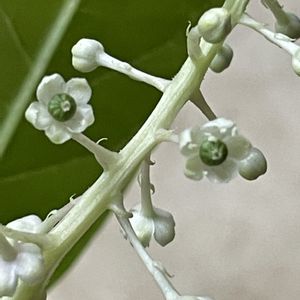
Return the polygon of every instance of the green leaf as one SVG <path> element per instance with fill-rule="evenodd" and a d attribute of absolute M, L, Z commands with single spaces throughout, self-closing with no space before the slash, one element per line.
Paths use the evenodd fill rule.
<path fill-rule="evenodd" d="M 0 58 L 1 71 L 0 130 L 0 155 L 4 154 L 0 162 L 0 196 L 1 202 L 0 219 L 2 224 L 32 212 L 44 218 L 50 210 L 64 205 L 72 194 L 81 194 L 100 175 L 101 171 L 93 157 L 78 145 L 71 141 L 59 146 L 52 144 L 42 132 L 36 130 L 23 119 L 24 112 L 29 103 L 35 99 L 35 89 L 44 74 L 60 73 L 67 79 L 75 76 L 87 78 L 93 89 L 93 96 L 91 102 L 95 110 L 96 122 L 85 133 L 93 139 L 108 138 L 104 145 L 114 150 L 120 150 L 141 126 L 160 98 L 160 92 L 142 83 L 133 81 L 120 74 L 101 68 L 89 74 L 81 74 L 72 68 L 70 48 L 82 37 L 97 39 L 103 43 L 107 52 L 150 73 L 167 78 L 172 78 L 186 58 L 185 33 L 189 20 L 194 24 L 202 13 L 211 6 L 221 5 L 223 1 L 176 0 L 154 1 L 126 0 L 64 0 L 41 1 L 29 0 L 0 0 L 0 41 L 1 45 Z M 86 235 L 77 250 L 70 255 L 78 253 L 87 239 Z"/>

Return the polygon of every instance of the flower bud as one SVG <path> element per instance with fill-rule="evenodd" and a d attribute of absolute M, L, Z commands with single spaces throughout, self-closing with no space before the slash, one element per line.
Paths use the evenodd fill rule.
<path fill-rule="evenodd" d="M 263 154 L 260 150 L 256 148 L 252 148 L 249 155 L 239 163 L 239 174 L 244 178 L 248 180 L 254 180 L 265 173 L 266 173 L 267 169 L 267 162 Z"/>
<path fill-rule="evenodd" d="M 228 68 L 232 60 L 233 56 L 233 52 L 232 48 L 229 46 L 230 45 L 224 44 L 218 52 L 212 61 L 210 65 L 210 69 L 215 72 L 218 73 L 219 73 Z"/>
<path fill-rule="evenodd" d="M 288 22 L 286 23 L 282 23 L 277 21 L 275 24 L 275 28 L 276 32 L 284 34 L 291 38 L 296 39 L 300 38 L 300 20 L 295 14 L 291 13 L 287 12 L 289 13 L 286 13 L 286 17 L 288 18 Z"/>
<path fill-rule="evenodd" d="M 201 17 L 199 21 L 197 26 L 198 30 L 201 35 L 207 42 L 214 43 L 218 43 L 222 41 L 227 35 L 231 30 L 231 17 L 229 12 L 224 8 L 213 8 L 204 13 Z"/>
<path fill-rule="evenodd" d="M 299 76 L 300 76 L 300 47 L 294 54 L 292 58 L 292 66 L 295 73 Z"/>
<path fill-rule="evenodd" d="M 95 40 L 89 39 L 81 39 L 73 46 L 71 51 L 73 56 L 72 57 L 72 63 L 75 69 L 81 72 L 90 72 L 97 68 L 99 65 L 98 60 L 99 54 L 100 56 L 104 52 L 104 48 L 101 43 Z"/>
<path fill-rule="evenodd" d="M 173 240 L 175 236 L 175 222 L 172 215 L 168 212 L 157 208 L 153 208 L 153 212 L 152 216 L 145 216 L 141 210 L 140 205 L 131 210 L 133 217 L 129 220 L 139 240 L 143 245 L 145 247 L 149 246 L 150 241 L 153 237 L 161 246 L 165 246 Z"/>

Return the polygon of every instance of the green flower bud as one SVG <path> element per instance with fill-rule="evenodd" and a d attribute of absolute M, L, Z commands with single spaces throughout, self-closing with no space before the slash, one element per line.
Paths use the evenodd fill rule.
<path fill-rule="evenodd" d="M 48 104 L 48 111 L 51 116 L 56 120 L 60 122 L 64 122 L 70 120 L 74 115 L 76 111 L 77 106 L 75 101 L 70 95 L 63 93 L 62 94 L 58 94 L 52 97 Z"/>
<path fill-rule="evenodd" d="M 300 20 L 295 14 L 291 13 L 287 12 L 289 13 L 286 13 L 286 17 L 288 18 L 288 22 L 286 23 L 287 22 L 281 23 L 283 22 L 277 21 L 275 24 L 275 28 L 276 32 L 284 34 L 291 38 L 296 39 L 300 38 Z"/>
<path fill-rule="evenodd" d="M 200 34 L 207 42 L 214 43 L 218 43 L 222 41 L 227 35 L 231 30 L 231 17 L 229 12 L 224 8 L 213 8 L 204 13 L 201 17 L 198 23 L 197 28 Z"/>
<path fill-rule="evenodd" d="M 231 47 L 227 44 L 224 44 L 218 52 L 212 61 L 210 65 L 210 69 L 215 72 L 218 73 L 219 73 L 228 68 L 232 60 L 233 56 L 233 51 Z"/>
<path fill-rule="evenodd" d="M 252 148 L 251 152 L 250 153 L 244 160 L 240 161 L 239 166 L 239 174 L 244 178 L 248 180 L 254 180 L 265 173 L 266 173 L 267 169 L 267 162 L 263 154 L 260 150 L 256 148 Z"/>
<path fill-rule="evenodd" d="M 295 73 L 299 76 L 300 76 L 300 47 L 294 54 L 292 58 L 292 66 Z"/>
<path fill-rule="evenodd" d="M 218 139 L 207 139 L 200 145 L 199 154 L 200 157 L 203 162 L 207 165 L 212 166 L 216 166 L 221 164 L 226 160 L 228 153 L 228 149 L 225 143 Z"/>

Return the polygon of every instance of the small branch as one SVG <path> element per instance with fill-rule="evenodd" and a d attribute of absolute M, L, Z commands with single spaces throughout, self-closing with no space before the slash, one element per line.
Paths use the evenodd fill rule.
<path fill-rule="evenodd" d="M 135 80 L 144 82 L 154 87 L 163 92 L 164 92 L 170 83 L 171 81 L 169 80 L 154 76 L 137 69 L 132 66 L 126 62 L 121 61 L 115 58 L 104 52 L 99 55 L 98 60 L 100 66 L 103 66 L 114 70 L 124 74 L 131 78 Z"/>
<path fill-rule="evenodd" d="M 198 107 L 201 111 L 207 118 L 209 120 L 213 120 L 217 118 L 217 117 L 206 101 L 201 91 L 197 89 L 193 94 L 190 100 L 194 105 Z"/>
<path fill-rule="evenodd" d="M 47 217 L 40 225 L 38 229 L 39 234 L 40 233 L 45 233 L 43 234 L 50 232 L 54 227 L 54 226 L 62 220 L 72 208 L 80 198 L 80 197 L 76 199 L 77 200 L 71 198 L 69 202 L 64 206 L 61 208 L 57 210 L 55 210 L 49 213 Z"/>
<path fill-rule="evenodd" d="M 239 23 L 252 29 L 259 33 L 272 43 L 288 52 L 290 55 L 294 55 L 299 48 L 299 46 L 294 43 L 292 39 L 285 35 L 279 33 L 275 33 L 272 31 L 266 28 L 265 25 L 255 20 L 247 14 L 244 14 L 241 18 Z"/>
<path fill-rule="evenodd" d="M 88 150 L 93 153 L 95 157 L 98 162 L 103 168 L 105 171 L 109 169 L 111 165 L 115 163 L 116 162 L 118 157 L 118 153 L 111 151 L 100 145 L 94 142 L 86 136 L 83 134 L 74 134 L 76 133 L 72 134 L 72 139 L 79 143 L 80 144 Z"/>
<path fill-rule="evenodd" d="M 166 299 L 167 300 L 173 300 L 178 299 L 179 295 L 175 288 L 173 286 L 168 279 L 163 267 L 158 263 L 153 260 L 142 245 L 136 236 L 134 232 L 128 219 L 115 215 L 118 221 L 124 231 L 126 236 L 140 258 L 143 262 L 150 273 L 160 288 Z"/>
<path fill-rule="evenodd" d="M 278 22 L 279 23 L 284 24 L 288 24 L 289 22 L 289 20 L 281 5 L 279 4 L 277 0 L 263 0 L 263 2 L 272 12 L 274 16 Z"/>

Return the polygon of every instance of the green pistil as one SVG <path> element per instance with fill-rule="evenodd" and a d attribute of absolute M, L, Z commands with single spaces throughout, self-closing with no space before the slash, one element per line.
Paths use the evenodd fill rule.
<path fill-rule="evenodd" d="M 70 120 L 74 115 L 76 111 L 77 106 L 75 101 L 70 95 L 62 93 L 63 94 L 58 94 L 52 97 L 48 104 L 48 111 L 52 117 L 56 120 L 60 122 L 64 122 Z"/>
<path fill-rule="evenodd" d="M 228 149 L 225 143 L 218 139 L 211 140 L 207 139 L 200 145 L 199 154 L 200 157 L 203 162 L 204 163 L 209 166 L 216 166 L 222 164 L 226 159 L 228 155 Z"/>

